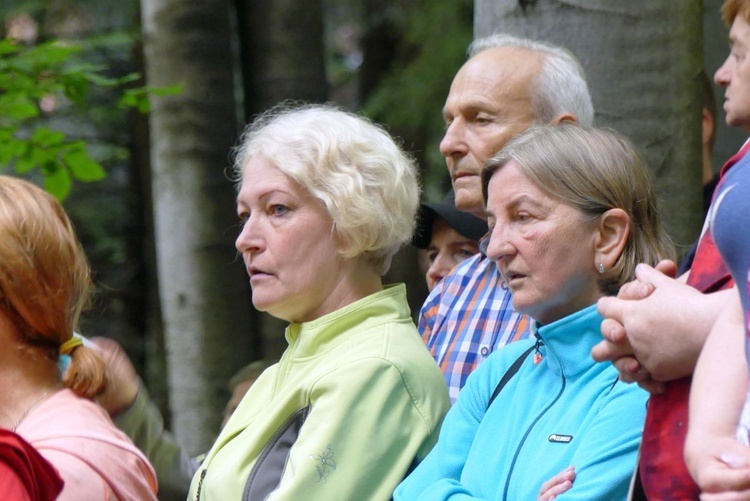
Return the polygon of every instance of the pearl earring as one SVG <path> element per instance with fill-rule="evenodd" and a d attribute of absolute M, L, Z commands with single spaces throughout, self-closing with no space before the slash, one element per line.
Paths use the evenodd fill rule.
<path fill-rule="evenodd" d="M 602 262 L 601 261 L 598 265 L 597 269 L 600 274 L 603 274 L 604 272 L 604 266 Z"/>

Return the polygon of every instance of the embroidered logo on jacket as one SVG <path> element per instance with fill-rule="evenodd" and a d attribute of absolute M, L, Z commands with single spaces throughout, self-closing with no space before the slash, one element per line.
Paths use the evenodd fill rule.
<path fill-rule="evenodd" d="M 319 463 L 315 466 L 319 476 L 319 481 L 324 481 L 336 467 L 336 462 L 334 458 L 334 452 L 330 444 L 329 444 L 326 449 L 318 452 L 318 454 L 312 455 L 309 457 Z"/>
<path fill-rule="evenodd" d="M 550 442 L 559 443 L 569 443 L 572 441 L 573 437 L 569 435 L 567 435 L 551 434 L 548 438 L 549 443 Z"/>

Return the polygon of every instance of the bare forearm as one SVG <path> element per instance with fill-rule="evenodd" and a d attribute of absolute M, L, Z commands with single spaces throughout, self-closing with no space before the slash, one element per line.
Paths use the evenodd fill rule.
<path fill-rule="evenodd" d="M 690 403 L 690 431 L 709 431 L 713 434 L 734 435 L 746 394 L 748 377 L 747 363 L 745 357 L 745 340 L 741 307 L 738 295 L 735 288 L 733 298 L 725 306 L 706 341 L 697 363 L 691 390 Z"/>
<path fill-rule="evenodd" d="M 748 388 L 748 371 L 745 356 L 745 331 L 742 308 L 735 288 L 735 295 L 722 311 L 707 339 L 698 361 L 691 390 L 690 403 L 689 430 L 685 446 L 685 459 L 691 474 L 704 492 L 736 494 L 750 488 L 748 465 L 749 450 L 736 441 L 736 432 Z"/>
<path fill-rule="evenodd" d="M 709 294 L 700 295 L 679 305 L 675 326 L 663 341 L 662 348 L 653 350 L 651 346 L 647 346 L 643 349 L 636 348 L 636 355 L 638 359 L 657 381 L 668 381 L 692 375 L 695 369 L 698 358 L 712 328 L 722 310 L 732 298 L 733 290 L 727 290 Z"/>

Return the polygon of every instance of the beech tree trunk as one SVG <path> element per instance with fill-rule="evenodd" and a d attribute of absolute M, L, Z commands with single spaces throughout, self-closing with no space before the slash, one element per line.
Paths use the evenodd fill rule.
<path fill-rule="evenodd" d="M 167 354 L 173 429 L 190 454 L 204 452 L 212 443 L 219 428 L 221 412 L 228 396 L 225 386 L 228 378 L 242 365 L 250 361 L 250 299 L 247 275 L 233 245 L 236 234 L 235 197 L 233 187 L 226 177 L 230 150 L 237 136 L 238 115 L 235 101 L 229 1 L 142 0 L 142 15 L 147 81 L 150 86 L 183 85 L 181 94 L 154 99 L 150 119 L 152 178 L 158 274 Z"/>
<path fill-rule="evenodd" d="M 702 10 L 700 1 L 643 0 L 475 0 L 474 37 L 482 37 L 498 32 L 547 41 L 566 47 L 579 58 L 586 71 L 595 106 L 597 125 L 613 128 L 631 138 L 641 151 L 654 175 L 663 215 L 670 235 L 680 245 L 689 245 L 697 236 L 701 222 L 701 97 L 698 76 L 702 68 Z"/>
<path fill-rule="evenodd" d="M 290 100 L 321 103 L 328 101 L 328 86 L 326 78 L 324 47 L 323 7 L 321 0 L 236 0 L 240 63 L 242 78 L 245 122 L 250 122 L 254 116 L 281 102 Z M 253 349 L 258 358 L 274 359 L 279 357 L 287 345 L 284 335 L 284 329 L 288 323 L 252 309 L 252 318 L 255 335 Z"/>

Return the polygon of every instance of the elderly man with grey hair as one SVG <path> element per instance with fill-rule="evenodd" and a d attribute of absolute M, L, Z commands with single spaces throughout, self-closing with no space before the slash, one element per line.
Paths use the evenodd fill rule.
<path fill-rule="evenodd" d="M 485 218 L 480 175 L 484 163 L 510 140 L 535 124 L 551 124 L 569 121 L 592 126 L 594 112 L 583 68 L 568 50 L 545 43 L 499 34 L 474 41 L 469 48 L 469 58 L 455 76 L 443 109 L 446 127 L 440 150 L 445 158 L 455 193 L 455 202 L 458 209 Z M 448 384 L 451 401 L 455 401 L 469 374 L 494 351 L 506 344 L 529 336 L 528 318 L 513 310 L 509 292 L 496 265 L 480 252 L 457 267 L 437 285 L 427 298 L 420 313 L 419 331 L 442 371 Z"/>

